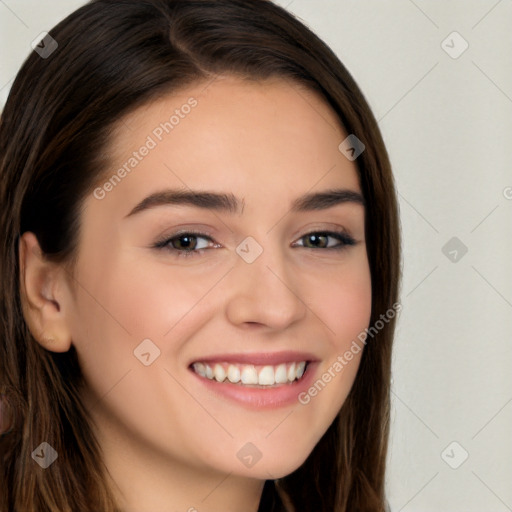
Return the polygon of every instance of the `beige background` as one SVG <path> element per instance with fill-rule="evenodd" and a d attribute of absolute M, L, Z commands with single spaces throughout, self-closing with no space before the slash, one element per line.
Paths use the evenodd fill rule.
<path fill-rule="evenodd" d="M 403 310 L 399 321 L 394 360 L 392 428 L 387 489 L 393 512 L 505 512 L 512 507 L 512 195 L 512 1 L 330 0 L 277 0 L 295 14 L 330 45 L 357 80 L 378 119 L 392 159 L 400 200 L 404 246 Z M 81 1 L 0 0 L 0 104 L 4 105 L 12 80 L 30 49 L 31 41 L 81 4 Z"/>

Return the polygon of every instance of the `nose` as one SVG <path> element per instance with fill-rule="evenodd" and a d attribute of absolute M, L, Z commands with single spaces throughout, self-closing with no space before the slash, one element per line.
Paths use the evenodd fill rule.
<path fill-rule="evenodd" d="M 248 263 L 241 258 L 237 258 L 234 269 L 230 272 L 229 297 L 226 306 L 226 314 L 229 321 L 234 325 L 241 326 L 252 324 L 260 324 L 278 330 L 283 329 L 302 319 L 306 315 L 307 307 L 303 299 L 300 295 L 300 274 L 293 274 L 282 252 L 277 249 L 266 247 L 255 261 Z"/>

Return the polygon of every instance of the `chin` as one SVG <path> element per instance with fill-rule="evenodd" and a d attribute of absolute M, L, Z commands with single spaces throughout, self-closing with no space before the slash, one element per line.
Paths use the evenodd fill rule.
<path fill-rule="evenodd" d="M 298 469 L 305 461 L 312 451 L 304 451 L 284 454 L 276 451 L 272 454 L 266 456 L 262 454 L 260 459 L 250 467 L 244 468 L 242 463 L 235 468 L 231 466 L 231 470 L 241 476 L 263 480 L 284 478 Z"/>

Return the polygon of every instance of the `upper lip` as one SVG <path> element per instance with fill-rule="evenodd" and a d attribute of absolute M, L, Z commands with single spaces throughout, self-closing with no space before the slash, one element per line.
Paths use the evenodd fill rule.
<path fill-rule="evenodd" d="M 220 354 L 202 357 L 194 359 L 190 364 L 197 362 L 210 363 L 220 363 L 224 362 L 233 364 L 237 363 L 259 365 L 276 365 L 284 363 L 305 361 L 309 362 L 318 360 L 312 353 L 292 351 L 280 351 L 282 352 L 238 353 Z"/>

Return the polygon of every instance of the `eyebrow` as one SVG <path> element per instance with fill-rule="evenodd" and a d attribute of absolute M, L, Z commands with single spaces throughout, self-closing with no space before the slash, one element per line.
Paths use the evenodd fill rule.
<path fill-rule="evenodd" d="M 206 191 L 168 189 L 151 194 L 138 203 L 125 217 L 129 217 L 146 210 L 160 206 L 177 205 L 184 205 L 241 215 L 245 204 L 244 200 L 239 199 L 231 193 L 221 193 Z M 364 206 L 365 202 L 362 195 L 354 190 L 344 189 L 331 189 L 320 192 L 308 193 L 295 199 L 291 206 L 291 212 L 304 212 L 327 209 L 343 203 L 354 203 Z"/>

